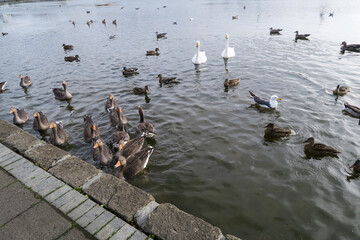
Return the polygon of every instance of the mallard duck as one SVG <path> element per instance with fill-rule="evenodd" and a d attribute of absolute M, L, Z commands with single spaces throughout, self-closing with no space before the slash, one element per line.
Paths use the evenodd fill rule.
<path fill-rule="evenodd" d="M 52 129 L 49 140 L 51 144 L 58 146 L 61 146 L 66 144 L 67 140 L 67 136 L 63 128 L 63 126 L 62 122 L 51 122 L 49 127 Z"/>
<path fill-rule="evenodd" d="M 129 140 L 130 142 L 130 137 L 128 133 L 125 130 L 125 128 L 123 124 L 120 128 L 120 131 L 115 132 L 112 136 L 111 139 L 111 141 L 114 146 L 118 146 L 121 142 L 124 146 Z"/>
<path fill-rule="evenodd" d="M 70 56 L 64 57 L 64 60 L 70 62 L 76 61 L 80 61 L 80 59 L 79 55 L 74 55 L 76 56 Z"/>
<path fill-rule="evenodd" d="M 352 170 L 356 173 L 360 173 L 360 160 L 356 160 L 354 164 L 351 166 L 349 167 L 354 169 Z"/>
<path fill-rule="evenodd" d="M 136 74 L 140 74 L 139 73 L 137 68 L 129 68 L 123 67 L 123 75 L 126 76 L 131 76 Z"/>
<path fill-rule="evenodd" d="M 49 128 L 50 124 L 48 120 L 44 114 L 40 111 L 41 112 L 36 112 L 32 115 L 34 116 L 33 129 L 36 131 L 45 131 Z"/>
<path fill-rule="evenodd" d="M 333 94 L 336 95 L 340 95 L 340 96 L 344 95 L 348 92 L 350 92 L 350 87 L 337 85 L 336 89 L 333 90 Z"/>
<path fill-rule="evenodd" d="M 5 87 L 7 83 L 7 81 L 3 82 L 0 82 L 0 91 L 5 91 Z"/>
<path fill-rule="evenodd" d="M 104 19 L 103 18 L 102 22 L 105 26 L 106 24 L 106 20 Z"/>
<path fill-rule="evenodd" d="M 267 138 L 279 138 L 288 136 L 292 134 L 292 130 L 291 129 L 275 128 L 273 123 L 269 123 L 266 127 L 264 137 Z"/>
<path fill-rule="evenodd" d="M 154 126 L 149 122 L 146 122 L 144 118 L 144 114 L 143 110 L 141 106 L 138 106 L 138 110 L 140 118 L 140 119 L 139 123 L 137 127 L 137 131 L 141 133 L 141 134 L 145 133 L 147 135 L 151 136 L 156 135 Z"/>
<path fill-rule="evenodd" d="M 20 82 L 20 86 L 24 88 L 26 88 L 32 85 L 31 76 L 24 76 L 20 74 L 19 77 L 21 81 Z"/>
<path fill-rule="evenodd" d="M 100 137 L 100 129 L 96 127 L 96 126 L 91 117 L 92 116 L 85 115 L 84 118 L 84 128 L 83 133 L 84 141 L 87 142 L 91 142 L 91 140 L 96 138 Z"/>
<path fill-rule="evenodd" d="M 156 32 L 156 35 L 157 39 L 164 38 L 165 38 L 167 33 L 160 33 Z"/>
<path fill-rule="evenodd" d="M 64 49 L 65 50 L 73 50 L 73 45 L 69 45 L 64 44 L 62 45 Z"/>
<path fill-rule="evenodd" d="M 282 100 L 282 99 L 275 95 L 272 95 L 270 98 L 270 100 L 263 99 L 257 96 L 250 91 L 249 92 L 250 94 L 253 99 L 254 99 L 255 103 L 262 107 L 267 108 L 276 108 L 278 104 L 277 100 Z"/>
<path fill-rule="evenodd" d="M 63 89 L 59 88 L 53 88 L 52 90 L 54 94 L 56 99 L 61 100 L 68 100 L 72 99 L 72 95 L 71 94 L 67 89 L 67 84 L 64 80 L 62 83 L 63 87 Z"/>
<path fill-rule="evenodd" d="M 115 126 L 120 127 L 124 126 L 125 127 L 128 122 L 126 118 L 122 112 L 122 111 L 121 107 L 117 106 L 117 107 L 110 109 L 110 121 L 112 125 L 117 125 Z"/>
<path fill-rule="evenodd" d="M 280 31 L 284 30 L 282 29 L 273 29 L 271 26 L 270 29 L 270 35 L 280 35 L 281 34 Z"/>
<path fill-rule="evenodd" d="M 304 143 L 306 143 L 304 147 L 304 151 L 309 154 L 313 155 L 317 157 L 329 156 L 333 156 L 336 157 L 340 152 L 337 150 L 331 147 L 321 143 L 315 143 L 315 139 L 313 137 L 309 137 Z"/>
<path fill-rule="evenodd" d="M 2 32 L 3 37 L 4 36 L 8 35 L 8 33 L 4 32 Z"/>
<path fill-rule="evenodd" d="M 347 41 L 343 41 L 340 45 L 341 46 L 340 50 L 344 53 L 345 51 L 360 52 L 360 44 L 349 44 L 349 45 L 345 42 Z"/>
<path fill-rule="evenodd" d="M 117 26 L 117 22 L 116 19 L 112 21 L 113 24 Z"/>
<path fill-rule="evenodd" d="M 205 54 L 205 51 L 200 51 L 200 42 L 198 41 L 197 40 L 196 45 L 197 50 L 196 52 L 192 59 L 193 64 L 198 65 L 206 62 L 207 60 L 207 58 Z"/>
<path fill-rule="evenodd" d="M 121 150 L 117 153 L 115 159 L 116 159 L 116 163 L 114 167 L 115 171 L 114 175 L 119 178 L 124 179 L 122 178 L 128 179 L 132 178 L 146 168 L 150 157 L 154 150 L 155 149 L 151 146 L 150 146 L 146 148 L 129 157 L 126 159 L 124 156 L 120 155 Z"/>
<path fill-rule="evenodd" d="M 156 55 L 156 56 L 160 54 L 160 52 L 159 48 L 154 49 L 156 50 L 152 50 L 146 51 L 146 54 L 147 56 Z"/>
<path fill-rule="evenodd" d="M 225 48 L 221 54 L 222 57 L 226 59 L 229 58 L 231 58 L 235 56 L 235 53 L 234 48 L 229 47 L 229 36 L 230 35 L 226 34 L 225 39 L 226 41 Z"/>
<path fill-rule="evenodd" d="M 176 81 L 177 77 L 163 77 L 162 74 L 160 74 L 156 77 L 159 78 L 159 83 L 168 84 L 174 83 L 178 83 L 178 81 Z"/>
<path fill-rule="evenodd" d="M 93 142 L 92 152 L 93 160 L 96 162 L 100 162 L 100 164 L 104 165 L 108 165 L 111 161 L 113 157 L 113 155 L 111 151 L 106 145 L 102 139 L 99 138 L 94 141 Z"/>
<path fill-rule="evenodd" d="M 345 108 L 346 113 L 347 112 L 353 116 L 358 117 L 359 119 L 360 115 L 360 108 L 353 105 L 351 105 L 346 103 L 344 104 Z"/>
<path fill-rule="evenodd" d="M 295 40 L 299 40 L 297 39 L 304 40 L 308 40 L 308 38 L 307 37 L 311 35 L 309 34 L 298 34 L 298 31 L 293 32 L 297 35 L 295 35 Z"/>
<path fill-rule="evenodd" d="M 105 106 L 105 111 L 109 111 L 110 108 L 113 108 L 118 107 L 118 104 L 116 103 L 112 94 L 111 93 L 107 99 Z"/>
<path fill-rule="evenodd" d="M 144 86 L 146 87 L 144 88 L 137 87 L 133 88 L 133 93 L 137 95 L 141 95 L 143 94 L 147 95 L 149 92 L 148 86 Z"/>
<path fill-rule="evenodd" d="M 235 86 L 239 84 L 240 78 L 236 78 L 238 79 L 232 79 L 228 80 L 230 79 L 225 79 L 224 83 L 224 87 L 230 87 Z"/>
<path fill-rule="evenodd" d="M 234 15 L 236 16 L 232 16 L 232 20 L 238 19 L 238 16 L 240 15 Z"/>
<path fill-rule="evenodd" d="M 27 122 L 28 120 L 28 115 L 25 111 L 24 109 L 17 109 L 13 107 L 11 107 L 9 113 L 12 114 L 13 114 L 13 123 L 17 125 L 21 125 Z"/>

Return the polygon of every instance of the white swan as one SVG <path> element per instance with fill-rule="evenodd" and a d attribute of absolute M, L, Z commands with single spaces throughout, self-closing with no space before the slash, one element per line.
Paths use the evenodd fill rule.
<path fill-rule="evenodd" d="M 225 37 L 226 41 L 226 46 L 221 55 L 224 58 L 230 58 L 235 56 L 235 53 L 234 48 L 229 47 L 229 36 L 227 33 Z"/>
<path fill-rule="evenodd" d="M 207 58 L 205 54 L 205 51 L 200 51 L 200 43 L 198 40 L 196 43 L 197 51 L 192 59 L 192 62 L 196 65 L 198 65 L 206 62 L 207 60 Z"/>

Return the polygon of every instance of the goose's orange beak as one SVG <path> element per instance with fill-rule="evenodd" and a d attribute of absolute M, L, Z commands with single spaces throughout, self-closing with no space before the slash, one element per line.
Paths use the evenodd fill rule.
<path fill-rule="evenodd" d="M 34 113 L 33 116 L 36 117 L 37 117 L 37 113 Z"/>
<path fill-rule="evenodd" d="M 92 128 L 94 130 L 96 130 L 96 125 L 93 125 Z"/>
<path fill-rule="evenodd" d="M 63 80 L 62 84 L 66 84 L 65 80 L 64 82 Z"/>
<path fill-rule="evenodd" d="M 121 162 L 119 161 L 118 160 L 114 167 L 117 168 L 117 167 L 121 166 Z"/>
<path fill-rule="evenodd" d="M 111 99 L 112 101 L 113 97 L 112 94 L 111 96 L 110 94 L 109 99 Z"/>
<path fill-rule="evenodd" d="M 122 110 L 119 106 L 119 112 L 122 113 Z"/>
<path fill-rule="evenodd" d="M 12 114 L 13 113 L 13 109 L 10 109 L 9 114 Z"/>
<path fill-rule="evenodd" d="M 54 125 L 52 123 L 49 128 L 54 128 Z"/>
<path fill-rule="evenodd" d="M 100 144 L 96 143 L 95 144 L 93 147 L 94 149 L 99 147 L 99 145 Z"/>
<path fill-rule="evenodd" d="M 123 147 L 123 145 L 121 144 L 119 144 L 119 149 L 120 151 Z"/>

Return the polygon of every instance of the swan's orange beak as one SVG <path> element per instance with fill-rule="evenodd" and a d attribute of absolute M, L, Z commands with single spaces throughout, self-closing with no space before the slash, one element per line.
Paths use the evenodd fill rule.
<path fill-rule="evenodd" d="M 92 147 L 95 149 L 99 147 L 99 144 L 98 143 L 94 143 L 96 144 Z"/>
<path fill-rule="evenodd" d="M 54 125 L 52 124 L 48 127 L 50 128 L 54 128 Z"/>
<path fill-rule="evenodd" d="M 120 166 L 121 164 L 121 162 L 119 160 L 115 165 L 114 167 L 116 168 Z"/>
<path fill-rule="evenodd" d="M 282 100 L 282 98 L 278 98 L 278 100 Z"/>

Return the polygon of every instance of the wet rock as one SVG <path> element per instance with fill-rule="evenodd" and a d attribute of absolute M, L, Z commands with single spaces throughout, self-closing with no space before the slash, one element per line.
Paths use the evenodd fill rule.
<path fill-rule="evenodd" d="M 12 134 L 21 132 L 22 130 L 18 127 L 6 121 L 2 120 L 0 120 L 0 142 L 4 141 L 6 138 Z"/>

